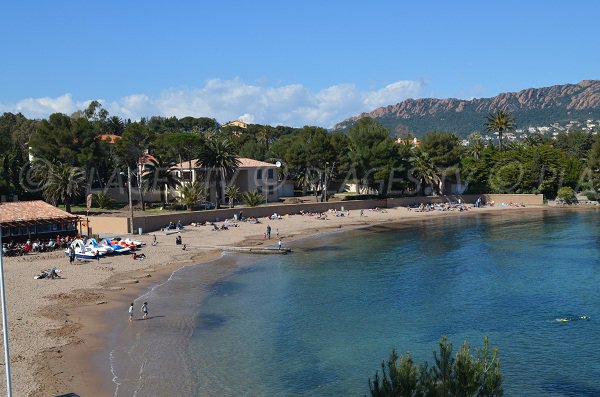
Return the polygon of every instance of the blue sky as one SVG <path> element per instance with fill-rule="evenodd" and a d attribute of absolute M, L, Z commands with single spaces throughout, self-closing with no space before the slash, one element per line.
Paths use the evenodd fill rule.
<path fill-rule="evenodd" d="M 590 1 L 412 1 L 297 1 L 168 1 L 112 1 L 93 2 L 55 1 L 3 2 L 0 6 L 1 61 L 0 66 L 0 111 L 20 111 L 31 117 L 44 117 L 55 111 L 71 112 L 98 98 L 112 114 L 133 118 L 153 115 L 210 116 L 222 122 L 238 118 L 253 122 L 295 125 L 314 124 L 328 127 L 346 117 L 411 97 L 490 97 L 502 92 L 599 78 L 600 58 L 597 24 L 600 2 Z"/>

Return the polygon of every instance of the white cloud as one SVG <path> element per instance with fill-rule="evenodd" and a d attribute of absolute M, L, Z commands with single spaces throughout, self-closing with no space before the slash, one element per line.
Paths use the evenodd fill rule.
<path fill-rule="evenodd" d="M 69 114 L 76 110 L 77 106 L 74 102 L 71 94 L 68 93 L 55 98 L 48 97 L 36 98 L 28 98 L 20 101 L 13 105 L 6 106 L 2 106 L 2 110 L 5 111 L 20 112 L 30 117 L 45 117 L 50 114 L 58 112 Z"/>
<path fill-rule="evenodd" d="M 352 83 L 333 85 L 315 92 L 300 84 L 292 84 L 272 87 L 248 84 L 236 78 L 230 80 L 210 79 L 201 88 L 173 89 L 166 90 L 156 97 L 140 94 L 133 94 L 113 101 L 100 100 L 111 114 L 132 119 L 156 115 L 181 117 L 188 116 L 198 117 L 203 116 L 216 118 L 220 123 L 241 118 L 247 122 L 288 125 L 292 126 L 317 125 L 328 127 L 344 119 L 378 107 L 393 104 L 410 97 L 418 97 L 423 89 L 423 82 L 407 80 L 397 81 L 378 89 L 362 90 Z M 67 114 L 86 107 L 90 100 L 74 101 L 70 93 L 55 98 L 27 98 L 13 105 L 0 106 L 3 111 L 12 111 L 21 112 L 30 117 L 45 117 L 54 112 L 62 112 Z"/>

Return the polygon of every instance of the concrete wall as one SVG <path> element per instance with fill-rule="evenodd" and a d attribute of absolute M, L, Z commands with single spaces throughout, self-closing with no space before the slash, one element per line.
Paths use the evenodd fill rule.
<path fill-rule="evenodd" d="M 157 215 L 134 218 L 134 230 L 137 232 L 140 227 L 144 233 L 159 230 L 172 222 L 176 223 L 180 220 L 184 224 L 188 224 L 192 222 L 220 221 L 233 218 L 233 214 L 238 214 L 242 211 L 244 217 L 265 217 L 277 213 L 281 215 L 296 214 L 302 210 L 308 212 L 324 212 L 330 209 L 334 209 L 341 210 L 342 206 L 346 210 L 352 210 L 372 208 L 378 207 L 385 208 L 388 202 L 385 199 L 381 200 L 362 200 L 338 202 L 290 204 L 285 205 L 279 204 L 256 207 L 252 208 L 242 207 L 231 209 L 225 209 L 205 211 L 198 211 L 173 214 Z"/>
<path fill-rule="evenodd" d="M 544 205 L 544 198 L 543 194 L 484 194 L 483 197 L 484 202 L 491 203 L 489 202 L 493 201 L 497 204 L 504 203 L 508 204 L 511 203 L 516 203 L 528 205 Z M 479 196 L 472 195 L 475 199 Z"/>
<path fill-rule="evenodd" d="M 115 234 L 115 235 L 128 233 L 129 223 L 129 218 L 125 217 L 117 217 L 95 216 L 89 216 L 90 235 L 95 234 L 100 234 L 104 235 L 109 234 Z M 86 227 L 85 223 L 83 223 L 83 230 L 85 234 Z"/>
<path fill-rule="evenodd" d="M 96 194 L 102 192 L 106 193 L 111 197 L 113 201 L 120 203 L 128 203 L 128 192 L 126 188 L 104 188 L 102 189 L 92 189 L 90 193 Z M 156 190 L 152 190 L 144 193 L 144 200 L 147 202 L 161 202 L 161 192 Z M 132 187 L 132 202 L 139 202 L 139 189 L 136 187 Z M 169 200 L 172 200 L 175 192 L 174 189 L 169 189 Z"/>
<path fill-rule="evenodd" d="M 469 203 L 473 204 L 481 196 L 483 203 L 491 203 L 492 201 L 496 204 L 505 203 L 516 203 L 528 205 L 544 205 L 544 199 L 543 195 L 527 194 L 483 194 L 479 195 L 454 195 L 432 196 L 423 197 L 422 196 L 395 198 L 391 198 L 387 200 L 387 208 L 402 206 L 415 205 L 431 203 L 429 204 L 446 203 L 451 202 L 456 203 L 460 198 L 463 203 Z"/>
<path fill-rule="evenodd" d="M 195 222 L 207 222 L 220 221 L 233 218 L 234 214 L 239 214 L 242 210 L 244 217 L 265 217 L 277 213 L 281 215 L 296 214 L 302 210 L 306 212 L 324 212 L 330 209 L 356 210 L 374 208 L 389 208 L 424 203 L 434 204 L 438 203 L 457 202 L 459 198 L 465 203 L 474 203 L 480 196 L 485 204 L 493 201 L 497 204 L 504 203 L 518 203 L 528 205 L 543 205 L 543 195 L 491 194 L 481 195 L 455 195 L 420 197 L 409 197 L 374 200 L 357 200 L 320 203 L 282 204 L 265 205 L 253 208 L 241 207 L 204 211 L 183 212 L 160 215 L 134 216 L 134 232 L 138 232 L 140 227 L 144 233 L 160 230 L 171 222 L 176 223 L 180 221 L 184 224 Z M 92 216 L 90 220 L 90 226 L 93 234 L 124 234 L 128 232 L 128 218 L 120 217 L 112 217 Z"/>

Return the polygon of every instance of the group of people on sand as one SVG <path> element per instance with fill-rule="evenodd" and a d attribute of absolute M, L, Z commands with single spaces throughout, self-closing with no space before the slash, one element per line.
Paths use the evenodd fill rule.
<path fill-rule="evenodd" d="M 271 237 L 272 229 L 270 225 L 267 225 L 266 230 L 263 237 L 266 240 L 271 239 Z M 278 249 L 282 249 L 282 237 L 280 237 L 279 228 L 276 228 L 275 234 L 277 239 L 278 239 Z"/>
<path fill-rule="evenodd" d="M 53 251 L 59 247 L 60 242 L 57 243 L 54 239 L 50 239 L 47 241 L 42 241 L 38 239 L 34 241 L 28 240 L 24 243 L 17 243 L 11 242 L 2 244 L 2 250 L 4 256 L 21 256 L 29 253 L 42 252 L 49 252 Z"/>
<path fill-rule="evenodd" d="M 332 215 L 338 217 L 350 216 L 350 212 L 349 210 L 343 211 L 335 209 L 329 209 L 328 211 L 324 212 L 315 212 L 300 210 L 299 214 L 303 216 L 313 217 L 316 219 L 324 220 L 328 219 L 328 215 Z"/>
<path fill-rule="evenodd" d="M 460 212 L 469 210 L 469 207 L 462 203 L 439 203 L 435 204 L 429 203 L 421 203 L 418 207 L 414 208 L 409 206 L 407 209 L 410 211 L 414 209 L 415 212 L 444 211 L 458 211 Z"/>
<path fill-rule="evenodd" d="M 183 224 L 182 224 L 181 220 L 178 220 L 177 224 L 176 224 L 171 221 L 164 229 L 165 230 L 180 230 L 184 228 Z"/>

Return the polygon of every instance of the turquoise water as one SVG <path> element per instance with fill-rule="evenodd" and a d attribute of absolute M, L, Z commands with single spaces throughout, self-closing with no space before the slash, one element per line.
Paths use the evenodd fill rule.
<path fill-rule="evenodd" d="M 411 352 L 417 362 L 431 359 L 441 335 L 447 335 L 457 347 L 467 338 L 473 346 L 480 346 L 485 335 L 499 349 L 507 396 L 600 396 L 600 289 L 600 213 L 596 211 L 460 217 L 432 220 L 408 227 L 344 233 L 305 241 L 292 255 L 264 258 L 245 265 L 238 265 L 228 277 L 203 285 L 201 276 L 214 264 L 186 269 L 146 298 L 166 316 L 144 323 L 144 331 L 132 331 L 129 341 L 144 339 L 136 354 L 116 359 L 134 376 L 122 377 L 119 395 L 152 395 L 253 396 L 361 396 L 368 393 L 368 380 L 393 348 Z M 558 317 L 592 316 L 589 321 L 557 322 Z"/>

